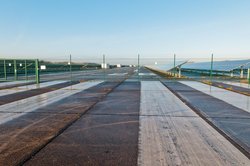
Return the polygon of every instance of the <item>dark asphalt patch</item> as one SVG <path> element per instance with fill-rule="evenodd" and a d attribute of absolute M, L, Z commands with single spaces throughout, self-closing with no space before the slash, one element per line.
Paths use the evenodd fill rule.
<path fill-rule="evenodd" d="M 140 96 L 140 83 L 136 82 L 124 82 L 105 97 L 105 99 L 98 103 L 76 122 L 55 139 L 38 153 L 30 160 L 25 163 L 25 165 L 137 165 L 138 145 L 139 118 Z"/>
<path fill-rule="evenodd" d="M 81 92 L 77 93 L 62 100 L 51 104 L 42 108 L 26 114 L 18 118 L 12 120 L 0 125 L 0 165 L 17 165 L 21 164 L 32 157 L 36 153 L 40 150 L 72 124 L 77 120 L 85 113 L 95 104 L 101 100 L 106 95 L 115 87 L 120 83 L 118 82 L 106 82 L 90 88 Z M 47 114 L 43 114 L 46 109 Z M 52 114 L 48 114 L 50 112 Z"/>
<path fill-rule="evenodd" d="M 30 97 L 31 97 L 45 93 L 49 92 L 63 88 L 67 87 L 68 86 L 74 85 L 78 83 L 79 83 L 79 81 L 75 81 L 73 82 L 66 82 L 57 84 L 42 88 L 33 89 L 21 92 L 19 92 L 7 95 L 1 96 L 0 97 L 0 105 L 8 104 L 9 103 L 24 99 Z"/>
<path fill-rule="evenodd" d="M 218 99 L 199 91 L 192 88 L 179 82 L 163 82 L 163 84 L 175 94 L 192 109 L 197 113 L 212 126 L 240 150 L 250 159 L 250 113 L 240 109 L 230 104 Z"/>

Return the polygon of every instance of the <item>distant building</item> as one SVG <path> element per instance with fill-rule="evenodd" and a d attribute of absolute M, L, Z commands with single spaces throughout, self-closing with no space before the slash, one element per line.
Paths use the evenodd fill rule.
<path fill-rule="evenodd" d="M 117 68 L 121 68 L 123 66 L 121 64 L 117 64 L 116 66 Z"/>

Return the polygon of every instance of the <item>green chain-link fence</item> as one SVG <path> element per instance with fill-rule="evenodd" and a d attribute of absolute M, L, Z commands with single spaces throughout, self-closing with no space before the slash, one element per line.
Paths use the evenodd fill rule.
<path fill-rule="evenodd" d="M 0 59 L 0 81 L 11 81 L 28 80 L 32 80 L 37 82 L 35 83 L 39 83 L 40 82 L 39 71 L 39 60 L 37 59 Z"/>

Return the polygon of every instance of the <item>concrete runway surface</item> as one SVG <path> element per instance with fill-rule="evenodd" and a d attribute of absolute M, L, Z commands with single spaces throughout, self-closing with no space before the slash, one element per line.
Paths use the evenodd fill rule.
<path fill-rule="evenodd" d="M 46 74 L 41 77 L 45 81 L 38 87 L 34 84 L 24 82 L 16 84 L 0 83 L 0 100 L 0 165 L 107 165 L 232 165 L 250 165 L 250 117 L 248 101 L 248 96 L 198 82 L 188 81 L 168 80 L 142 67 L 138 75 L 135 68 L 126 68 L 77 72 L 73 72 L 73 82 L 69 81 L 69 73 Z M 13 87 L 7 91 L 6 86 Z"/>
<path fill-rule="evenodd" d="M 223 89 L 227 90 L 241 94 L 242 94 L 249 97 L 250 95 L 250 88 L 249 88 L 250 86 L 246 84 L 242 83 L 236 83 L 227 81 L 229 82 L 227 82 L 213 81 L 211 84 L 211 85 L 219 88 L 223 88 Z"/>
<path fill-rule="evenodd" d="M 240 94 L 223 89 L 208 85 L 199 82 L 193 81 L 180 81 L 181 83 L 191 87 L 197 90 L 214 97 L 231 104 L 232 105 L 248 112 L 250 112 L 250 97 Z"/>
<path fill-rule="evenodd" d="M 230 81 L 223 81 L 223 83 L 236 86 L 244 88 L 246 88 L 250 89 L 250 85 L 245 83 L 234 82 Z"/>
<path fill-rule="evenodd" d="M 245 156 L 227 140 L 182 102 L 163 85 L 158 81 L 143 81 L 141 89 L 140 132 L 139 141 L 140 139 L 139 148 L 139 157 L 138 159 L 139 165 L 203 165 L 242 165 L 249 163 L 249 159 Z"/>
<path fill-rule="evenodd" d="M 50 86 L 57 84 L 67 82 L 65 81 L 49 81 L 51 82 L 46 82 L 38 84 L 34 84 L 30 85 L 20 86 L 6 89 L 0 90 L 0 96 L 8 95 L 11 94 L 19 92 L 21 92 L 34 89 L 42 88 Z"/>
<path fill-rule="evenodd" d="M 230 103 L 228 103 L 203 92 L 204 91 L 199 91 L 191 87 L 186 85 L 179 82 L 171 82 L 167 81 L 163 83 L 194 111 L 199 115 L 219 132 L 240 150 L 247 156 L 250 157 L 250 127 L 250 113 L 246 111 L 234 106 Z"/>

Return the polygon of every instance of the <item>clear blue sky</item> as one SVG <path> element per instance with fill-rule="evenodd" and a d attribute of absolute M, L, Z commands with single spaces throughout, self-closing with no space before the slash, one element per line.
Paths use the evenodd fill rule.
<path fill-rule="evenodd" d="M 218 57 L 235 57 L 250 58 L 250 0 L 0 0 L 0 57 L 54 58 L 55 59 L 67 57 L 70 53 L 75 57 L 81 58 L 88 57 L 97 57 L 105 54 L 110 57 L 134 57 L 139 53 L 144 57 L 170 57 L 174 52 L 180 57 L 208 57 L 212 52 Z"/>

